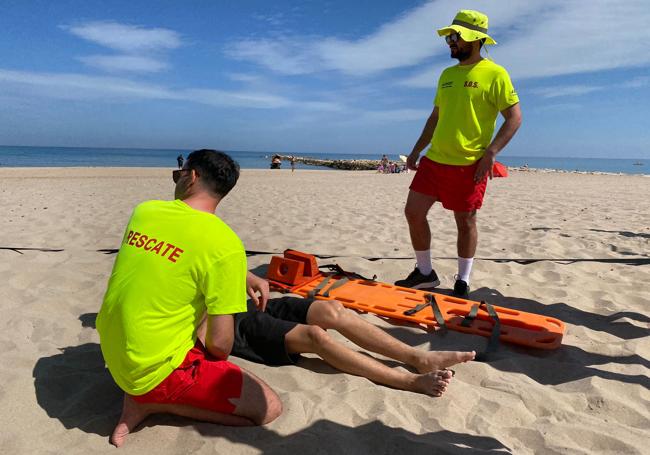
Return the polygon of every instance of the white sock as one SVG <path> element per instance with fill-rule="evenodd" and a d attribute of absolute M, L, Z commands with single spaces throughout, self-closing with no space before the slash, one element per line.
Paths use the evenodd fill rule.
<path fill-rule="evenodd" d="M 430 249 L 426 250 L 420 251 L 415 251 L 416 259 L 417 263 L 417 267 L 422 275 L 427 275 L 431 273 L 432 269 L 431 254 L 431 250 Z"/>
<path fill-rule="evenodd" d="M 466 258 L 458 257 L 458 279 L 464 281 L 469 285 L 469 279 L 473 263 L 473 258 Z"/>

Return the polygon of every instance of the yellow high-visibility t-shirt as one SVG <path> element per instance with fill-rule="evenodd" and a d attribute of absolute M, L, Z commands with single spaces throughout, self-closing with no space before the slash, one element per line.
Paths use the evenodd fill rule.
<path fill-rule="evenodd" d="M 210 315 L 232 314 L 246 311 L 246 280 L 247 268 L 245 251 L 241 240 L 225 223 L 213 214 L 196 210 L 179 200 L 171 201 L 150 201 L 139 204 L 134 210 L 129 222 L 109 280 L 103 303 L 96 321 L 102 352 L 109 371 L 120 388 L 132 395 L 142 395 L 154 388 L 179 366 L 196 341 L 195 331 L 205 310 Z"/>
<path fill-rule="evenodd" d="M 426 157 L 436 162 L 453 165 L 471 165 L 480 159 L 492 139 L 498 113 L 518 103 L 519 99 L 506 70 L 488 59 L 484 59 L 473 65 L 455 65 L 444 70 L 439 79 L 434 105 L 439 108 L 439 118 Z"/>

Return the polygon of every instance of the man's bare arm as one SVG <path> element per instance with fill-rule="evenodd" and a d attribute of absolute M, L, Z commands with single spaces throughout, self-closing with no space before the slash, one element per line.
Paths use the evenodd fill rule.
<path fill-rule="evenodd" d="M 206 346 L 209 353 L 218 358 L 224 360 L 228 358 L 232 349 L 234 340 L 234 320 L 233 315 L 208 315 L 207 320 L 207 332 L 205 336 Z"/>
<path fill-rule="evenodd" d="M 484 155 L 479 162 L 474 178 L 475 182 L 480 182 L 487 175 L 491 179 L 493 175 L 492 171 L 496 156 L 508 143 L 518 130 L 522 122 L 522 116 L 519 102 L 501 112 L 505 120 L 503 124 L 498 131 L 494 139 L 486 149 Z"/>
<path fill-rule="evenodd" d="M 519 128 L 522 122 L 522 115 L 519 103 L 517 103 L 501 112 L 501 113 L 505 120 L 503 124 L 498 131 L 493 141 L 486 149 L 486 153 L 492 153 L 494 156 L 505 147 L 515 134 Z"/>
<path fill-rule="evenodd" d="M 438 107 L 435 106 L 425 125 L 423 130 L 419 138 L 413 148 L 412 151 L 407 160 L 407 165 L 410 169 L 417 170 L 417 161 L 421 152 L 430 143 L 438 121 L 439 113 Z"/>

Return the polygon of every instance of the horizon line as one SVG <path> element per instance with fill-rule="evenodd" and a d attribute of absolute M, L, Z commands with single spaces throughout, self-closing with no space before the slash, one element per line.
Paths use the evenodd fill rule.
<path fill-rule="evenodd" d="M 33 145 L 16 145 L 0 144 L 0 148 L 7 148 L 11 147 L 18 148 L 57 148 L 80 149 L 117 150 L 139 150 L 184 152 L 198 150 L 198 148 L 174 148 L 158 147 L 154 148 L 150 147 L 135 147 L 87 146 Z M 650 160 L 650 156 L 646 157 L 628 157 L 610 158 L 587 156 L 540 155 L 516 155 L 501 155 L 501 157 L 532 158 L 556 158 L 579 159 L 619 160 Z M 390 153 L 362 152 L 312 152 L 316 154 L 341 155 L 381 155 L 385 154 L 390 155 Z M 276 150 L 236 150 L 214 149 L 226 152 L 236 153 L 240 152 L 257 153 L 279 153 L 293 155 L 299 155 L 296 153 L 284 152 L 280 152 Z M 406 153 L 394 153 L 398 155 Z"/>

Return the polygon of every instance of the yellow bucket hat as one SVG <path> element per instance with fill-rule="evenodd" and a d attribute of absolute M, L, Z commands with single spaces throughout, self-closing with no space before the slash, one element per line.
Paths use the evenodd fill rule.
<path fill-rule="evenodd" d="M 472 10 L 460 10 L 456 15 L 451 25 L 437 30 L 438 36 L 443 36 L 448 35 L 454 32 L 458 32 L 463 40 L 467 42 L 471 42 L 481 39 L 486 39 L 485 44 L 490 45 L 497 44 L 496 41 L 487 34 L 488 28 L 488 18 L 485 14 Z"/>

